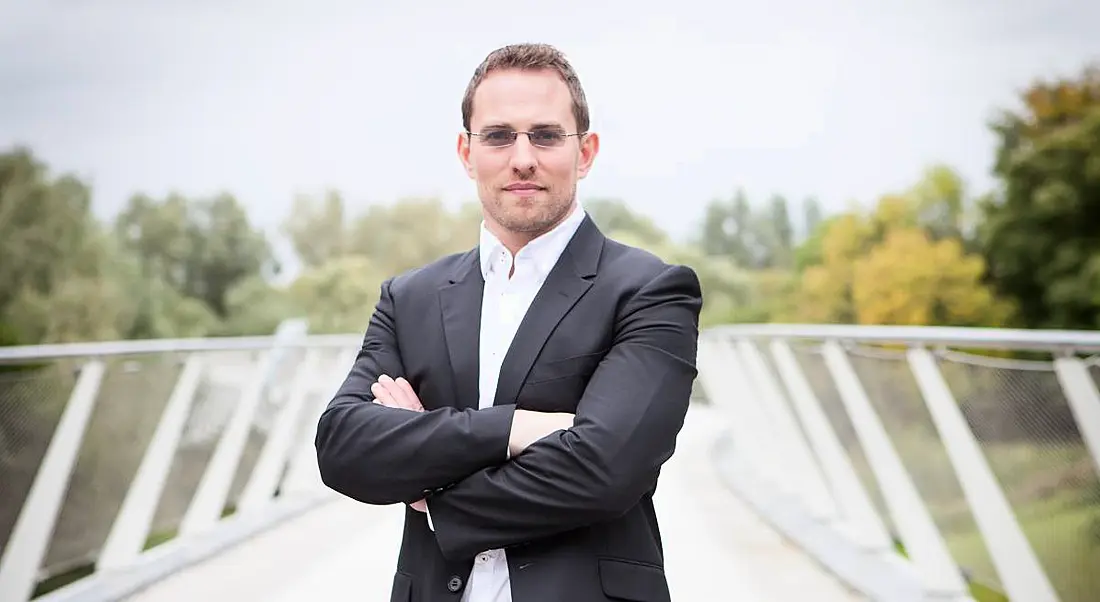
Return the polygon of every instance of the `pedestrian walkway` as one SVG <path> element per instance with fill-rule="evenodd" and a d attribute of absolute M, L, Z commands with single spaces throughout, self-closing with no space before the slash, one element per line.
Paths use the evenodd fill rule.
<path fill-rule="evenodd" d="M 706 406 L 694 406 L 680 436 L 678 450 L 663 472 L 655 500 L 666 548 L 666 572 L 675 601 L 785 602 L 812 599 L 816 602 L 852 602 L 863 599 L 846 589 L 811 560 L 776 534 L 720 483 L 709 452 L 723 425 L 723 417 Z M 209 560 L 182 571 L 129 599 L 134 602 L 247 601 L 253 602 L 378 601 L 388 600 L 402 525 L 403 507 L 368 507 L 340 497 L 322 507 Z"/>

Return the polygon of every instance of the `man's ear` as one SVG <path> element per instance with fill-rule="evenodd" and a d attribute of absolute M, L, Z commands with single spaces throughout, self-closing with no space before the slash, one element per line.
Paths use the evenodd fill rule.
<path fill-rule="evenodd" d="M 585 135 L 582 140 L 581 143 L 577 167 L 577 175 L 578 179 L 583 179 L 589 171 L 599 151 L 599 135 L 593 132 Z"/>
<path fill-rule="evenodd" d="M 464 132 L 459 132 L 457 142 L 457 154 L 468 176 L 472 179 L 474 178 L 474 170 L 470 158 L 471 145 L 470 144 L 470 136 Z"/>

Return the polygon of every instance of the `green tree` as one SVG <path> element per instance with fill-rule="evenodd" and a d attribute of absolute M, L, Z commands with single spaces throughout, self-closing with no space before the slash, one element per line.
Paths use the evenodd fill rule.
<path fill-rule="evenodd" d="M 823 211 L 817 199 L 812 197 L 804 199 L 802 206 L 803 226 L 803 234 L 801 238 L 803 241 L 817 231 L 820 225 L 825 219 Z"/>
<path fill-rule="evenodd" d="M 350 243 L 349 239 L 347 210 L 342 195 L 336 191 L 328 191 L 320 201 L 304 195 L 297 196 L 294 200 L 291 212 L 284 224 L 283 231 L 288 237 L 297 256 L 305 267 L 316 267 L 331 259 L 347 254 Z"/>
<path fill-rule="evenodd" d="M 301 308 L 309 323 L 310 332 L 317 334 L 338 334 L 362 332 L 366 327 L 373 309 L 379 298 L 381 282 L 391 274 L 382 272 L 369 258 L 359 255 L 346 255 L 328 261 L 321 265 L 307 270 L 300 275 L 290 287 L 289 294 L 297 308 Z"/>
<path fill-rule="evenodd" d="M 245 210 L 232 195 L 221 194 L 205 199 L 193 200 L 173 194 L 160 201 L 139 194 L 131 197 L 127 206 L 116 219 L 115 228 L 124 249 L 136 257 L 143 277 L 150 280 L 162 280 L 181 296 L 200 301 L 220 320 L 228 315 L 227 294 L 242 280 L 259 275 L 268 275 L 276 268 L 271 248 L 264 234 L 252 226 Z"/>
<path fill-rule="evenodd" d="M 787 202 L 782 196 L 774 196 L 766 206 L 759 210 L 754 210 L 744 192 L 739 190 L 732 199 L 711 201 L 706 207 L 700 234 L 697 244 L 707 256 L 727 256 L 738 265 L 751 269 L 762 269 L 789 266 L 793 260 L 794 250 L 794 229 Z"/>
<path fill-rule="evenodd" d="M 901 227 L 888 231 L 883 241 L 854 261 L 852 268 L 852 298 L 855 321 L 862 324 L 978 326 L 1001 326 L 1011 314 L 1011 306 L 998 299 L 982 281 L 985 269 L 981 255 L 967 255 L 959 238 L 932 239 L 923 228 Z"/>
<path fill-rule="evenodd" d="M 90 211 L 90 191 L 81 181 L 70 175 L 52 178 L 47 169 L 28 149 L 21 147 L 0 155 L 0 258 L 0 311 L 25 289 L 45 295 L 74 268 L 94 224 Z"/>
<path fill-rule="evenodd" d="M 916 184 L 903 192 L 881 196 L 871 212 L 856 208 L 827 220 L 799 250 L 800 283 L 796 316 L 799 321 L 833 323 L 1003 326 L 1011 314 L 1012 304 L 999 298 L 984 282 L 986 268 L 982 256 L 968 252 L 961 236 L 964 210 L 968 205 L 962 180 L 945 166 L 935 166 L 927 170 Z"/>
<path fill-rule="evenodd" d="M 917 215 L 917 221 L 933 239 L 956 238 L 962 240 L 969 234 L 969 220 L 974 203 L 968 198 L 965 183 L 956 171 L 945 165 L 937 164 L 927 169 L 920 180 L 907 194 L 911 196 Z"/>
<path fill-rule="evenodd" d="M 52 176 L 45 165 L 28 148 L 18 147 L 0 155 L 0 318 L 0 344 L 56 342 L 120 338 L 134 315 L 131 292 L 119 278 L 123 264 L 110 237 L 100 228 L 90 211 L 92 191 L 74 175 Z"/>
<path fill-rule="evenodd" d="M 472 249 L 478 242 L 478 227 L 481 221 L 480 204 L 468 203 L 454 210 L 448 210 L 438 198 L 405 198 L 391 204 L 371 206 L 364 214 L 354 219 L 349 226 L 349 241 L 345 248 L 346 254 L 366 257 L 379 272 L 392 275 L 424 265 L 445 255 Z"/>
<path fill-rule="evenodd" d="M 1022 94 L 1024 108 L 1019 112 L 1005 112 L 993 126 L 999 140 L 994 171 L 1001 181 L 1001 189 L 981 206 L 982 223 L 978 230 L 980 245 L 990 269 L 990 280 L 998 292 L 1016 302 L 1022 326 L 1034 328 L 1100 328 L 1100 141 L 1100 68 L 1087 68 L 1078 78 L 1036 82 Z"/>
<path fill-rule="evenodd" d="M 254 275 L 237 282 L 226 294 L 227 316 L 216 328 L 214 333 L 221 336 L 247 336 L 272 334 L 282 320 L 300 316 L 303 310 L 286 288 L 273 286 L 268 280 L 259 275 Z"/>
<path fill-rule="evenodd" d="M 766 242 L 767 256 L 762 267 L 773 268 L 789 268 L 792 264 L 795 239 L 794 230 L 787 201 L 784 197 L 777 195 L 771 198 L 765 215 L 761 221 L 760 229 Z"/>
<path fill-rule="evenodd" d="M 630 232 L 633 239 L 644 245 L 662 245 L 668 241 L 668 235 L 650 219 L 632 211 L 624 201 L 617 199 L 598 198 L 584 201 L 583 206 L 592 219 L 603 232 Z"/>

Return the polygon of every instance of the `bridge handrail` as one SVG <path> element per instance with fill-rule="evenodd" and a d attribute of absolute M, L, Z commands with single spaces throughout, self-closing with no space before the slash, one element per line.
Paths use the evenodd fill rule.
<path fill-rule="evenodd" d="M 1004 466 L 996 473 L 992 462 L 1007 457 L 973 425 L 983 418 L 976 404 L 998 409 L 1013 403 L 1026 416 L 1062 407 L 1076 437 L 1074 475 L 1100 475 L 1100 375 L 1096 371 L 1100 331 L 1024 330 L 980 328 L 808 324 L 736 324 L 704 329 L 700 338 L 699 379 L 709 401 L 731 412 L 727 447 L 720 452 L 722 467 L 734 489 L 790 538 L 871 599 L 922 600 L 931 597 L 972 602 L 972 575 L 965 576 L 955 550 L 948 546 L 946 526 L 939 523 L 927 497 L 931 470 L 957 484 L 977 539 L 988 553 L 989 569 L 983 569 L 983 579 L 992 578 L 1010 599 L 1040 602 L 1069 602 L 1080 598 L 1081 592 L 1059 594 L 1054 585 L 1080 589 L 1057 570 L 1048 570 L 1025 530 L 1025 517 L 1006 489 Z M 1051 357 L 1026 363 L 995 362 L 995 371 L 1027 370 L 1039 380 L 1013 392 L 984 379 L 962 389 L 951 385 L 970 373 L 946 368 L 951 364 L 994 366 L 945 349 L 1047 352 Z M 868 354 L 859 347 L 902 346 L 896 353 Z M 888 380 L 875 382 L 872 370 L 886 364 L 865 362 L 889 362 Z M 905 546 L 905 556 L 895 551 L 895 539 Z M 884 416 L 898 408 L 888 428 Z M 1045 433 L 1020 428 L 1040 440 Z M 877 490 L 882 502 L 876 505 L 872 494 Z M 944 512 L 942 495 L 935 512 Z M 1010 449 L 1018 459 L 1021 447 Z"/>
<path fill-rule="evenodd" d="M 1059 352 L 1100 352 L 1100 331 L 1058 330 L 1037 330 L 961 327 L 808 324 L 739 324 L 710 327 L 706 332 L 747 338 L 780 339 L 849 340 L 870 343 L 916 346 L 940 346 Z M 133 340 L 0 347 L 0 362 L 24 360 L 96 357 L 181 352 L 251 351 L 268 349 L 276 343 L 275 335 L 252 336 Z M 280 343 L 285 347 L 344 348 L 360 344 L 363 335 L 356 333 L 313 335 Z"/>
<path fill-rule="evenodd" d="M 112 356 L 145 354 L 238 351 L 256 351 L 269 349 L 276 345 L 288 348 L 318 348 L 341 349 L 359 345 L 363 339 L 360 334 L 313 335 L 281 341 L 272 335 L 258 336 L 137 340 L 124 340 L 116 341 L 0 347 L 0 362 L 52 359 L 107 357 Z"/>
<path fill-rule="evenodd" d="M 117 600 L 147 584 L 329 498 L 316 470 L 311 423 L 319 413 L 348 369 L 362 343 L 362 335 L 309 335 L 305 320 L 285 320 L 271 336 L 118 341 L 0 348 L 0 364 L 40 363 L 73 358 L 79 365 L 55 423 L 30 432 L 45 451 L 32 475 L 26 497 L 19 503 L 11 533 L 0 544 L 0 602 L 27 602 L 45 579 L 90 569 L 91 573 L 34 599 L 46 602 Z M 110 525 L 105 542 L 76 568 L 43 567 L 64 507 L 73 491 L 79 460 L 95 423 L 92 416 L 117 402 L 106 390 L 112 374 L 129 373 L 118 359 L 129 355 L 178 354 L 175 381 L 156 418 L 156 425 Z M 209 439 L 213 453 L 203 462 L 197 486 L 187 492 L 186 511 L 167 533 L 168 541 L 148 547 L 170 475 L 185 444 L 185 433 L 200 404 L 216 403 L 227 408 Z M 17 375 L 25 403 L 9 403 L 4 410 L 29 413 L 46 402 L 57 370 L 47 369 L 40 374 Z M 263 414 L 266 419 L 256 461 L 246 464 L 246 450 Z M 219 373 L 219 352 L 255 351 Z M 204 382 L 231 394 L 210 398 L 202 391 Z M 246 471 L 247 479 L 239 494 L 231 494 L 239 472 Z M 227 516 L 227 503 L 236 507 Z"/>
<path fill-rule="evenodd" d="M 1100 352 L 1100 331 L 1037 329 L 1031 330 L 969 327 L 857 325 L 814 324 L 739 324 L 718 326 L 707 329 L 709 333 L 761 339 L 780 339 L 847 340 L 868 343 L 916 346 L 941 346 L 1006 350 L 1019 350 L 1061 352 Z"/>

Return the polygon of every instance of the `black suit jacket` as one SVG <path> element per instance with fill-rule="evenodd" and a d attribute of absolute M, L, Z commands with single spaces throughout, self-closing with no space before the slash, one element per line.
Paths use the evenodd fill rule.
<path fill-rule="evenodd" d="M 423 513 L 407 508 L 391 602 L 455 602 L 460 599 L 477 552 L 505 547 L 515 602 L 669 601 L 661 538 L 652 501 L 661 465 L 670 458 L 687 411 L 694 377 L 702 294 L 693 270 L 667 264 L 650 253 L 607 239 L 587 216 L 536 296 L 503 362 L 493 407 L 478 410 L 479 323 L 483 285 L 478 250 L 453 255 L 386 281 L 354 366 L 319 420 L 315 442 L 321 476 L 328 487 L 366 504 L 410 503 L 426 497 L 435 532 Z M 505 459 L 514 408 L 576 413 L 575 426 L 536 442 L 516 458 Z M 373 404 L 369 386 L 382 374 L 409 379 L 426 411 L 417 413 Z"/>

